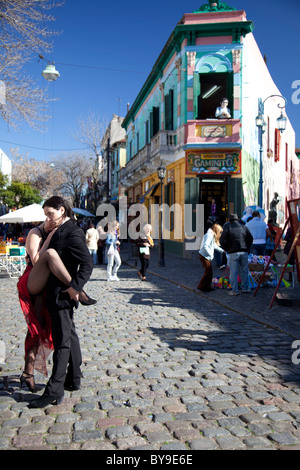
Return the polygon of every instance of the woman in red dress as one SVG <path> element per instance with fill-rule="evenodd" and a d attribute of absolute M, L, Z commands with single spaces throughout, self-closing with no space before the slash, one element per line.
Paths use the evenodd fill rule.
<path fill-rule="evenodd" d="M 59 211 L 53 211 L 54 215 L 47 218 L 45 222 L 31 230 L 28 235 L 26 241 L 26 252 L 28 256 L 28 265 L 24 273 L 20 278 L 17 286 L 19 294 L 20 303 L 28 328 L 25 343 L 25 365 L 24 370 L 20 378 L 21 386 L 25 383 L 32 393 L 39 389 L 35 386 L 34 375 L 34 369 L 47 376 L 46 360 L 54 348 L 52 340 L 50 315 L 45 307 L 44 296 L 44 288 L 51 272 L 65 284 L 69 286 L 72 279 L 56 251 L 48 248 L 51 239 L 56 230 L 65 219 Z M 78 300 L 84 305 L 90 305 L 97 302 L 89 297 L 83 290 L 78 296 Z"/>
<path fill-rule="evenodd" d="M 25 365 L 23 373 L 20 378 L 21 386 L 25 383 L 32 392 L 36 391 L 34 380 L 34 368 L 47 377 L 46 361 L 53 348 L 50 316 L 44 305 L 44 298 L 43 294 L 33 296 L 29 293 L 27 284 L 30 273 L 38 259 L 47 249 L 52 236 L 55 231 L 50 222 L 46 222 L 32 229 L 29 233 L 26 239 L 27 267 L 20 279 L 17 285 L 20 303 L 27 325 L 28 329 L 25 341 Z"/>

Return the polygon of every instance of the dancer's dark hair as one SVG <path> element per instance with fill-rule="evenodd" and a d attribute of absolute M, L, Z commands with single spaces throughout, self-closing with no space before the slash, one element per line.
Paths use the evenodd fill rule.
<path fill-rule="evenodd" d="M 61 208 L 59 207 L 64 207 L 66 216 L 70 218 L 70 219 L 74 221 L 74 214 L 70 205 L 65 199 L 59 196 L 53 196 L 46 200 L 43 205 L 43 208 L 47 207 L 51 207 L 57 210 Z"/>

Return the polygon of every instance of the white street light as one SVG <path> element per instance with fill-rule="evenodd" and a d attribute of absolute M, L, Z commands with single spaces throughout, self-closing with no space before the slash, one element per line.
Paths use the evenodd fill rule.
<path fill-rule="evenodd" d="M 58 77 L 59 79 L 60 74 L 59 73 L 56 69 L 54 64 L 48 64 L 45 69 L 42 73 L 42 76 L 48 81 L 56 81 Z"/>

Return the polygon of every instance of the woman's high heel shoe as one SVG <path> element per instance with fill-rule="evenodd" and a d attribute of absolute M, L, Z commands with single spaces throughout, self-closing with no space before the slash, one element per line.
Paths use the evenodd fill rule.
<path fill-rule="evenodd" d="M 89 305 L 93 305 L 97 303 L 97 301 L 96 300 L 89 297 L 85 292 L 86 291 L 82 291 L 79 297 L 79 302 L 83 305 L 87 306 Z"/>
<path fill-rule="evenodd" d="M 22 390 L 24 382 L 25 384 L 32 393 L 36 393 L 38 391 L 42 389 L 36 385 L 34 381 L 34 375 L 32 374 L 27 373 L 24 371 L 20 377 L 20 387 Z"/>

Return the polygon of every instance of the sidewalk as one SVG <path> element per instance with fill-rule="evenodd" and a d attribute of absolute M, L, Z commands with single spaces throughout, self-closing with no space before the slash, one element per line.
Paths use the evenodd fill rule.
<path fill-rule="evenodd" d="M 207 293 L 198 290 L 197 286 L 203 273 L 203 269 L 199 259 L 197 257 L 192 259 L 184 259 L 169 253 L 165 253 L 165 267 L 159 266 L 159 253 L 156 247 L 151 252 L 151 257 L 148 271 L 148 275 L 154 275 L 163 279 L 166 279 L 178 285 L 178 288 L 184 288 L 197 293 L 200 296 L 216 304 L 221 305 L 264 325 L 289 335 L 296 339 L 300 339 L 300 286 L 295 272 L 295 287 L 280 287 L 278 293 L 283 294 L 288 294 L 289 298 L 293 299 L 293 306 L 287 306 L 279 305 L 276 299 L 270 309 L 271 300 L 275 291 L 275 287 L 260 287 L 254 298 L 254 289 L 249 294 L 241 294 L 234 297 L 228 296 L 228 290 L 219 288 Z M 139 257 L 134 256 L 130 256 L 128 246 L 124 246 L 122 255 L 124 263 L 139 269 L 140 265 Z M 279 262 L 285 264 L 285 255 L 279 250 L 276 255 Z M 222 271 L 214 266 L 214 276 L 222 277 Z"/>

